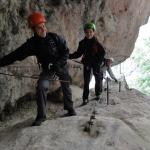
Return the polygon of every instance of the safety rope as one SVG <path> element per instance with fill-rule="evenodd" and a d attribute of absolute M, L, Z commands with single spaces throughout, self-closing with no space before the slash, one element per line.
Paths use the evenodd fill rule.
<path fill-rule="evenodd" d="M 16 75 L 5 73 L 0 72 L 1 75 L 12 76 L 22 78 L 20 77 L 25 78 L 38 79 L 39 79 L 39 75 L 28 76 L 26 75 Z M 71 82 L 69 81 L 56 79 L 49 79 L 47 80 L 54 81 L 67 82 Z"/>
<path fill-rule="evenodd" d="M 17 75 L 6 73 L 4 73 L 0 72 L 1 75 L 5 75 L 9 76 L 20 77 L 27 78 L 38 79 L 39 75 L 34 75 L 30 76 L 24 75 Z"/>
<path fill-rule="evenodd" d="M 1 75 L 12 76 L 20 78 L 24 78 L 37 79 L 39 78 L 39 75 L 34 75 L 30 76 L 26 75 L 17 75 L 6 73 L 4 73 L 0 72 Z M 82 69 L 81 66 L 77 66 L 73 64 L 74 65 L 69 64 L 69 67 L 75 69 L 80 69 L 81 70 Z M 66 82 L 70 82 L 70 81 L 55 79 L 57 78 L 53 79 L 48 79 L 51 81 L 55 81 Z M 71 60 L 77 63 L 82 64 L 81 62 L 75 60 Z M 14 67 L 19 67 L 17 66 L 11 66 Z"/>
<path fill-rule="evenodd" d="M 75 60 L 71 60 L 74 62 L 78 63 L 79 64 L 83 64 L 80 62 Z"/>

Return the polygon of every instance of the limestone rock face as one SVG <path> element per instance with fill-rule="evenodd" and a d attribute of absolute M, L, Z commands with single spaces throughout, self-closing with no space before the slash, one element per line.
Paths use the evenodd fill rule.
<path fill-rule="evenodd" d="M 42 11 L 45 15 L 47 19 L 47 27 L 49 31 L 57 33 L 65 38 L 67 42 L 70 49 L 70 53 L 76 50 L 78 46 L 78 42 L 84 37 L 83 28 L 83 24 L 90 20 L 94 20 L 96 24 L 97 28 L 97 36 L 100 42 L 104 45 L 109 56 L 114 57 L 116 64 L 124 60 L 129 57 L 132 51 L 138 34 L 139 28 L 141 25 L 145 24 L 147 20 L 150 13 L 150 0 L 112 0 L 114 1 L 106 0 L 85 0 L 87 1 L 79 0 L 54 0 L 56 1 L 48 0 L 47 1 L 41 0 L 21 0 L 23 1 L 11 0 L 6 1 L 4 0 L 0 0 L 0 23 L 0 58 L 14 50 L 24 42 L 32 35 L 30 30 L 28 28 L 26 20 L 27 16 L 33 11 Z M 0 75 L 0 95 L 1 99 L 0 106 L 0 111 L 2 110 L 6 102 L 15 102 L 18 98 L 23 96 L 29 92 L 33 92 L 36 84 L 36 80 L 12 77 Z M 27 59 L 21 63 L 17 63 L 14 65 L 20 66 L 17 73 L 22 74 L 40 74 L 37 68 L 36 59 L 33 57 Z M 70 73 L 73 79 L 73 82 L 81 86 L 82 86 L 83 82 L 82 75 L 82 69 L 76 70 L 73 69 Z M 14 73 L 15 67 L 10 68 L 6 67 L 4 70 L 0 68 L 1 72 L 10 73 Z M 59 84 L 54 82 L 53 89 L 57 88 Z M 26 66 L 32 66 L 31 68 L 29 67 L 28 71 L 25 71 Z M 25 65 L 25 68 L 21 66 Z M 35 65 L 35 69 L 33 69 Z"/>

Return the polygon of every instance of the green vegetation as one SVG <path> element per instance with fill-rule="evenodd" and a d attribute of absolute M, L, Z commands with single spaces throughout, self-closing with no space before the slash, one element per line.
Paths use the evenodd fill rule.
<path fill-rule="evenodd" d="M 150 38 L 146 39 L 144 39 L 143 42 L 145 44 L 138 46 L 138 44 L 135 48 L 135 49 L 132 54 L 131 59 L 135 64 L 135 69 L 137 72 L 137 74 L 134 81 L 136 83 L 131 83 L 134 84 L 135 88 L 136 88 L 146 94 L 150 95 Z"/>

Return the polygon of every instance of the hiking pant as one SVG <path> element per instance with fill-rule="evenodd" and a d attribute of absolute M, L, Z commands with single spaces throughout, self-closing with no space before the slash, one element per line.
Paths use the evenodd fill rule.
<path fill-rule="evenodd" d="M 101 94 L 102 90 L 102 80 L 100 76 L 100 67 L 97 65 L 93 66 L 84 66 L 84 83 L 83 96 L 83 100 L 88 99 L 89 93 L 89 85 L 91 78 L 92 72 L 93 70 L 93 74 L 95 78 L 95 95 L 98 96 Z"/>
<path fill-rule="evenodd" d="M 55 73 L 55 72 L 51 72 L 50 70 L 47 70 L 42 72 L 37 83 L 36 93 L 37 107 L 37 118 L 46 118 L 46 108 L 47 94 L 49 86 L 52 82 L 51 80 L 53 77 Z M 63 91 L 64 108 L 65 110 L 69 110 L 73 109 L 72 95 L 70 87 L 69 78 L 69 76 L 67 66 L 65 66 L 56 70 L 56 75 L 59 77 L 59 80 L 64 80 L 64 82 L 59 82 L 61 83 L 62 93 Z M 65 82 L 66 81 L 68 82 Z"/>

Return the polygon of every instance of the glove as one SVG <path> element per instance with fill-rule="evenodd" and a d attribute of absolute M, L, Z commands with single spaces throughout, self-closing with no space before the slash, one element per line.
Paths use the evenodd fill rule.
<path fill-rule="evenodd" d="M 48 65 L 48 69 L 51 71 L 55 71 L 55 66 L 51 63 Z"/>
<path fill-rule="evenodd" d="M 115 82 L 118 83 L 118 81 L 119 80 L 115 79 Z"/>

